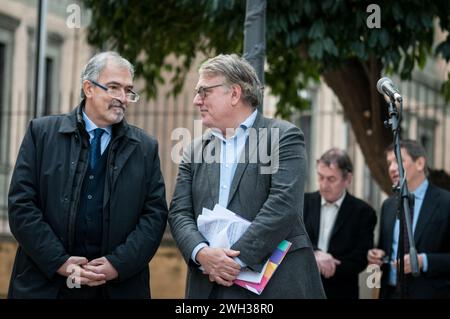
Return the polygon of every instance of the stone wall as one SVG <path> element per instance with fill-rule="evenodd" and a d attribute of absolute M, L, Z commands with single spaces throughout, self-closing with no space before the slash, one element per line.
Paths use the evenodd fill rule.
<path fill-rule="evenodd" d="M 6 297 L 9 284 L 9 281 L 13 265 L 17 245 L 15 242 L 8 240 L 0 241 L 0 298 L 4 298 Z"/>

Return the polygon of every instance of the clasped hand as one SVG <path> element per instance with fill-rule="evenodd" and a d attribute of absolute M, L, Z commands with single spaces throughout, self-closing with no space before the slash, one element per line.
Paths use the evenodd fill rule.
<path fill-rule="evenodd" d="M 90 286 L 98 286 L 104 284 L 108 281 L 118 277 L 117 271 L 105 257 L 101 257 L 90 261 L 87 258 L 78 256 L 71 256 L 57 271 L 57 273 L 63 276 L 68 277 L 74 282 L 78 284 Z"/>
<path fill-rule="evenodd" d="M 217 248 L 203 247 L 197 254 L 196 259 L 203 267 L 203 274 L 209 275 L 209 279 L 211 282 L 215 282 L 221 285 L 228 287 L 232 286 L 234 281 L 240 273 L 241 267 L 233 258 L 238 256 L 240 252 L 229 249 Z"/>

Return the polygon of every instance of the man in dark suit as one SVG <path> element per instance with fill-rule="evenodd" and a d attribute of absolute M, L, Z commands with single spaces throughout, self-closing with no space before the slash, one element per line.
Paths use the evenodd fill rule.
<path fill-rule="evenodd" d="M 107 298 L 150 298 L 149 273 L 148 263 L 159 246 L 167 222 L 167 210 L 164 181 L 160 169 L 157 141 L 142 130 L 126 123 L 124 114 L 129 104 L 137 101 L 139 96 L 133 90 L 133 65 L 115 52 L 102 52 L 90 59 L 81 76 L 81 103 L 69 114 L 55 115 L 34 119 L 30 123 L 19 152 L 10 187 L 8 207 L 10 228 L 19 245 L 12 273 L 8 296 L 12 298 L 74 298 L 78 299 Z"/>
<path fill-rule="evenodd" d="M 256 109 L 262 101 L 262 88 L 254 70 L 247 61 L 235 55 L 220 55 L 206 61 L 200 68 L 194 103 L 200 112 L 203 124 L 212 130 L 207 131 L 202 138 L 198 138 L 186 149 L 181 163 L 169 215 L 169 221 L 174 238 L 188 265 L 187 298 L 322 298 L 324 294 L 312 248 L 302 220 L 303 194 L 306 170 L 306 158 L 303 134 L 300 129 L 285 121 L 264 118 Z M 249 220 L 251 224 L 242 236 L 228 249 L 211 247 L 197 227 L 197 220 L 204 207 L 212 210 L 217 203 Z M 292 246 L 264 290 L 259 296 L 233 283 L 242 268 L 246 267 L 259 272 L 279 243 L 285 239 L 291 242 Z"/>
<path fill-rule="evenodd" d="M 350 159 L 344 151 L 336 148 L 332 148 L 324 153 L 317 162 L 317 171 L 319 191 L 305 194 L 304 209 L 304 219 L 306 228 L 313 244 L 317 263 L 322 276 L 322 281 L 328 299 L 345 298 L 359 298 L 358 274 L 364 270 L 367 265 L 366 255 L 367 249 L 373 246 L 373 233 L 376 222 L 375 211 L 365 202 L 353 196 L 346 191 L 352 180 L 352 164 Z"/>
<path fill-rule="evenodd" d="M 406 298 L 450 298 L 450 193 L 429 183 L 426 176 L 427 170 L 427 160 L 425 150 L 418 142 L 411 140 L 402 140 L 400 146 L 409 191 L 414 194 L 414 207 L 412 223 L 415 244 L 417 249 L 420 272 L 419 277 L 413 277 L 411 273 L 410 258 L 409 254 L 404 255 L 404 268 L 406 288 Z M 382 271 L 380 298 L 387 299 L 396 299 L 400 297 L 400 290 L 397 286 L 397 257 L 399 230 L 399 221 L 397 217 L 397 204 L 396 197 L 392 196 L 383 203 L 381 213 L 379 247 L 369 250 L 367 257 L 370 264 L 376 264 L 380 266 Z M 389 168 L 389 175 L 394 185 L 398 184 L 399 178 L 398 167 L 392 144 L 386 151 L 386 155 Z"/>

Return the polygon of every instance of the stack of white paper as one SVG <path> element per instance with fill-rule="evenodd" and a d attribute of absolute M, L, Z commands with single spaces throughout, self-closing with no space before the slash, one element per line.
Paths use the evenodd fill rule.
<path fill-rule="evenodd" d="M 252 223 L 231 211 L 217 204 L 212 211 L 204 207 L 197 220 L 198 229 L 208 241 L 211 248 L 229 248 L 240 238 L 250 225 Z M 260 282 L 267 266 L 268 260 L 261 272 L 256 272 L 246 269 L 242 270 L 238 276 L 237 279 L 243 280 L 256 283 Z"/>

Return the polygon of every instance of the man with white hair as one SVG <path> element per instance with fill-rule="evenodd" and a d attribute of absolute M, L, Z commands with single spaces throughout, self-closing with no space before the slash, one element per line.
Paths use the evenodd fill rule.
<path fill-rule="evenodd" d="M 133 89 L 133 65 L 115 52 L 104 52 L 96 55 L 88 62 L 81 76 L 81 103 L 69 114 L 49 116 L 31 120 L 20 149 L 10 186 L 8 211 L 11 231 L 19 244 L 8 293 L 8 298 L 60 298 L 64 299 L 146 298 L 150 297 L 148 264 L 160 244 L 167 220 L 167 207 L 165 199 L 165 188 L 160 169 L 157 141 L 142 130 L 127 123 L 124 116 L 129 103 L 137 102 L 139 96 Z"/>

